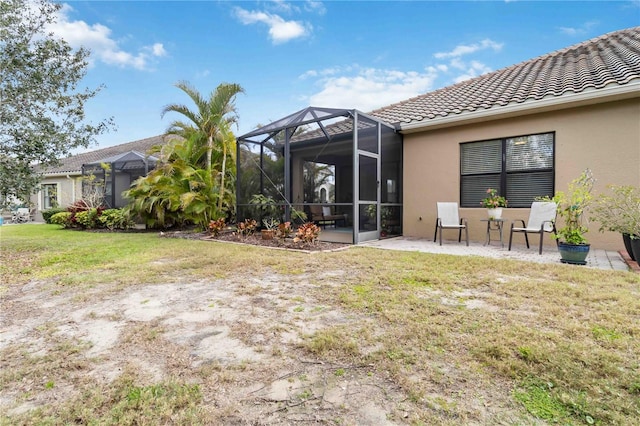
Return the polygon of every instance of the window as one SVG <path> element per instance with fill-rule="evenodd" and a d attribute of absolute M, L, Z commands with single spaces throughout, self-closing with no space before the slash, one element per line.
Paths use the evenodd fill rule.
<path fill-rule="evenodd" d="M 43 184 L 41 192 L 42 192 L 42 209 L 44 210 L 53 208 L 58 207 L 58 195 L 57 184 Z"/>
<path fill-rule="evenodd" d="M 510 207 L 529 207 L 537 196 L 554 196 L 554 133 L 540 134 L 477 142 L 464 143 L 460 145 L 461 192 L 460 197 L 462 207 L 480 207 L 480 201 L 486 196 L 486 188 L 495 188 L 508 199 Z"/>

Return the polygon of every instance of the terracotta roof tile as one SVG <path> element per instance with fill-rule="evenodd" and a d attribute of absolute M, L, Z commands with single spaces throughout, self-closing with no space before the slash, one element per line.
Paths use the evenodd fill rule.
<path fill-rule="evenodd" d="M 446 87 L 368 113 L 393 124 L 405 124 L 485 109 L 490 109 L 511 104 L 557 97 L 571 93 L 579 93 L 591 89 L 601 89 L 610 85 L 623 85 L 640 78 L 640 26 L 610 33 L 479 77 Z"/>

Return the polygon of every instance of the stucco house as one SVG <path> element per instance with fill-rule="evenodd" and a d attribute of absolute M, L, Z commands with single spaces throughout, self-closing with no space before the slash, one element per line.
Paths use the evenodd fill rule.
<path fill-rule="evenodd" d="M 31 203 L 36 209 L 35 220 L 42 220 L 41 212 L 54 206 L 67 207 L 83 197 L 83 185 L 86 189 L 86 180 L 82 177 L 92 174 L 99 179 L 105 180 L 105 203 L 111 207 L 123 207 L 127 201 L 122 199 L 121 192 L 129 188 L 132 182 L 140 176 L 144 175 L 155 166 L 155 158 L 148 153 L 153 146 L 164 144 L 165 136 L 160 135 L 75 155 L 62 159 L 59 166 L 49 168 L 43 171 L 43 178 L 38 192 L 32 196 Z M 102 164 L 108 164 L 111 171 L 105 174 Z"/>
<path fill-rule="evenodd" d="M 301 197 L 299 188 L 304 162 L 315 162 L 335 168 L 336 202 L 330 205 L 350 217 L 354 243 L 382 236 L 386 203 L 394 222 L 401 221 L 398 232 L 406 236 L 433 238 L 437 201 L 459 202 L 461 215 L 468 219 L 471 240 L 484 241 L 486 211 L 479 205 L 487 188 L 496 188 L 509 199 L 509 207 L 503 215 L 507 220 L 527 219 L 531 203 L 536 196 L 553 195 L 555 191 L 563 189 L 586 168 L 590 168 L 597 180 L 596 192 L 603 191 L 608 184 L 640 186 L 640 26 L 614 32 L 499 70 L 364 114 L 355 110 L 340 110 L 310 107 L 238 138 L 239 144 L 253 147 L 238 153 L 238 212 L 247 207 L 246 166 L 253 163 L 265 179 L 260 184 L 263 189 L 276 181 L 275 192 L 287 208 L 301 208 L 313 204 Z M 619 235 L 598 232 L 599 224 L 591 224 L 588 238 L 598 248 L 619 249 L 622 243 Z M 284 178 L 279 180 L 266 169 L 270 161 L 274 164 L 282 158 Z M 389 143 L 391 153 L 385 158 L 385 134 L 390 127 L 402 138 Z M 317 126 L 303 134 L 296 133 L 300 126 Z M 373 211 L 373 219 L 365 217 Z"/>

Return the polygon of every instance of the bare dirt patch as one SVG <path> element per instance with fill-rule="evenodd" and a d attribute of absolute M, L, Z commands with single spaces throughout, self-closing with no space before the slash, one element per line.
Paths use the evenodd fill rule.
<path fill-rule="evenodd" d="M 172 377 L 203 385 L 203 397 L 213 423 L 221 421 L 225 424 L 277 424 L 342 422 L 364 425 L 394 424 L 393 418 L 401 422 L 406 413 L 398 411 L 406 397 L 381 375 L 372 373 L 370 366 L 320 361 L 301 348 L 304 338 L 315 331 L 335 326 L 363 325 L 369 320 L 325 305 L 316 295 L 317 288 L 306 275 L 282 276 L 269 272 L 262 275 L 237 276 L 232 279 L 131 286 L 118 291 L 106 285 L 97 287 L 80 299 L 73 291 L 56 289 L 44 281 L 9 288 L 4 295 L 0 349 L 5 357 L 1 360 L 5 373 L 0 388 L 0 409 L 12 417 L 43 406 L 78 398 L 81 387 L 113 382 L 126 371 L 135 371 L 139 378 L 152 383 Z M 339 283 L 343 272 L 334 270 L 321 278 L 325 289 Z"/>

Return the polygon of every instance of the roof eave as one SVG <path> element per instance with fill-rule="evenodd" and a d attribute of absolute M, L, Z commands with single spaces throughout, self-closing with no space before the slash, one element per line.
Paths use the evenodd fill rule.
<path fill-rule="evenodd" d="M 65 177 L 65 178 L 73 176 L 81 176 L 83 171 L 79 170 L 69 170 L 71 171 L 46 172 L 42 173 L 42 177 L 44 178 L 57 177 Z"/>
<path fill-rule="evenodd" d="M 406 134 L 455 126 L 497 119 L 513 117 L 569 108 L 640 97 L 640 78 L 623 85 L 614 85 L 600 89 L 588 90 L 579 93 L 565 94 L 560 96 L 490 108 L 491 109 L 473 111 L 411 123 L 400 123 L 399 128 L 401 133 Z"/>

